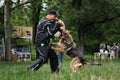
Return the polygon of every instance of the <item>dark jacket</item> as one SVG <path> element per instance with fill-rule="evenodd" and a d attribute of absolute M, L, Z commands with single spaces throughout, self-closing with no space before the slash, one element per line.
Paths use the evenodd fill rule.
<path fill-rule="evenodd" d="M 37 27 L 37 31 L 36 29 L 37 33 L 36 31 L 35 44 L 36 46 L 41 45 L 39 44 L 44 43 L 46 45 L 48 45 L 50 41 L 50 37 L 51 39 L 57 31 L 59 31 L 60 26 L 56 26 L 49 21 L 48 19 L 44 18 L 42 19 L 41 19 Z"/>

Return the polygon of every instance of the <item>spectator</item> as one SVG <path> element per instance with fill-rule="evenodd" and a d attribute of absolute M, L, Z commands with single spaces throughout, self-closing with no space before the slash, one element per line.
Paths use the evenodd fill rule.
<path fill-rule="evenodd" d="M 58 62 L 61 63 L 63 62 L 64 53 L 60 52 L 57 52 Z"/>
<path fill-rule="evenodd" d="M 114 60 L 115 58 L 115 52 L 113 48 L 113 46 L 110 51 L 110 60 Z"/>
<path fill-rule="evenodd" d="M 111 46 L 109 45 L 107 45 L 107 49 L 108 53 L 110 52 L 111 48 Z"/>
<path fill-rule="evenodd" d="M 118 56 L 119 48 L 116 43 L 113 43 L 113 47 L 112 47 L 115 53 L 115 55 L 118 59 Z"/>
<path fill-rule="evenodd" d="M 120 57 L 120 43 L 118 43 L 118 49 L 119 47 L 118 52 L 118 57 Z"/>
<path fill-rule="evenodd" d="M 58 62 L 61 63 L 63 62 L 64 53 L 62 52 L 57 52 L 57 54 Z M 61 34 L 59 31 L 54 35 L 55 38 L 59 38 Z M 63 24 L 62 28 L 65 29 L 65 25 L 63 21 L 62 23 Z"/>
<path fill-rule="evenodd" d="M 99 50 L 101 54 L 105 52 L 104 51 L 106 47 L 105 43 L 104 42 L 100 44 L 99 49 Z"/>

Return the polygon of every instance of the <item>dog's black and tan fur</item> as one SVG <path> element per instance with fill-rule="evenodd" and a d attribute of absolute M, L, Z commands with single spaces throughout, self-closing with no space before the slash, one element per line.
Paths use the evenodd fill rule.
<path fill-rule="evenodd" d="M 78 68 L 79 69 L 83 69 L 84 68 L 84 64 L 98 65 L 102 65 L 100 63 L 96 62 L 90 62 L 86 61 L 84 57 L 77 47 L 76 46 L 72 38 L 71 33 L 71 32 L 67 30 L 63 30 L 62 32 L 62 36 L 59 41 L 60 42 L 52 44 L 52 49 L 57 50 L 55 51 L 60 51 L 65 53 L 71 58 L 73 59 L 71 61 L 70 64 L 71 67 L 73 72 L 76 72 Z"/>

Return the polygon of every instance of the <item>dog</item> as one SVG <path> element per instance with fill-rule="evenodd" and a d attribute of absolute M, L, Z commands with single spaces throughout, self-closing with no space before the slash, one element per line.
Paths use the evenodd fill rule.
<path fill-rule="evenodd" d="M 60 42 L 55 43 L 52 43 L 52 47 L 51 48 L 56 51 L 59 51 L 65 53 L 72 59 L 70 63 L 70 66 L 73 72 L 75 72 L 79 69 L 82 70 L 83 69 L 85 64 L 96 65 L 102 65 L 100 63 L 96 62 L 92 62 L 86 61 L 86 60 L 82 54 L 76 46 L 75 41 L 74 43 L 73 39 L 71 35 L 71 31 L 67 30 L 65 30 L 65 29 L 61 31 L 62 35 L 59 41 Z"/>

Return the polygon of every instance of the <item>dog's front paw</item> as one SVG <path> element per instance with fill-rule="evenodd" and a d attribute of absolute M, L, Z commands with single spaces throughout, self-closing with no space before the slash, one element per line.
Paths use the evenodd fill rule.
<path fill-rule="evenodd" d="M 77 72 L 75 71 L 77 70 L 72 70 L 73 73 Z"/>

